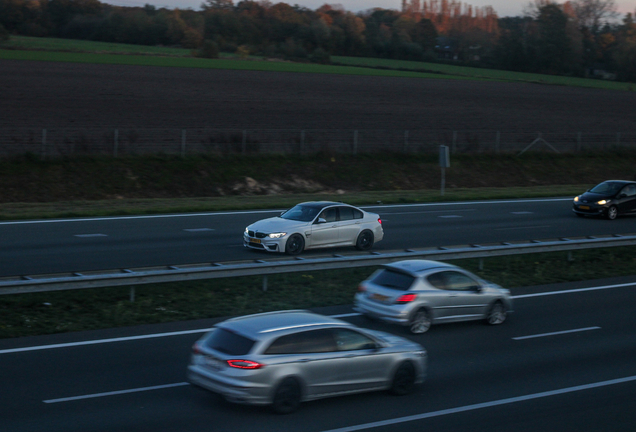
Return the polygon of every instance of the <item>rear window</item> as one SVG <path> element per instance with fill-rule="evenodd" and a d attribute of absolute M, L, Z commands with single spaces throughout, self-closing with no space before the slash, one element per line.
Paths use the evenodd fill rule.
<path fill-rule="evenodd" d="M 241 335 L 239 335 L 223 328 L 216 328 L 211 334 L 205 343 L 206 346 L 217 351 L 230 355 L 244 355 L 249 353 L 255 343 L 255 341 Z"/>
<path fill-rule="evenodd" d="M 390 269 L 384 269 L 378 272 L 371 282 L 384 287 L 389 288 L 400 290 L 407 290 L 411 287 L 415 280 L 413 276 Z"/>

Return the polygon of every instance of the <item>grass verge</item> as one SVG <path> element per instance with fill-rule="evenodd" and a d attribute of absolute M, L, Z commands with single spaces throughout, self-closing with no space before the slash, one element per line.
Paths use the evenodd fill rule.
<path fill-rule="evenodd" d="M 136 286 L 135 302 L 130 302 L 130 287 L 123 287 L 0 296 L 0 338 L 6 338 L 197 319 L 230 316 L 277 310 L 351 304 L 359 282 L 375 271 L 375 267 L 352 269 L 309 272 L 268 276 L 268 290 L 263 292 L 261 277 L 248 277 Z M 521 287 L 608 277 L 633 275 L 636 258 L 634 247 L 573 251 L 573 261 L 568 261 L 566 252 L 496 257 L 485 259 L 483 270 L 479 270 L 479 259 L 456 260 L 452 263 L 468 269 L 482 277 L 509 288 Z"/>

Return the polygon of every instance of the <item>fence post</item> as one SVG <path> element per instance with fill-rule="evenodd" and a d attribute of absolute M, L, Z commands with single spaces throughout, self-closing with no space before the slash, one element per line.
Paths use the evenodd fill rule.
<path fill-rule="evenodd" d="M 353 150 L 353 154 L 356 155 L 357 155 L 358 137 L 358 132 L 356 129 L 354 132 Z"/>
<path fill-rule="evenodd" d="M 409 131 L 405 129 L 404 139 L 404 153 L 407 153 L 408 149 L 408 148 Z"/>
<path fill-rule="evenodd" d="M 241 150 L 242 154 L 245 154 L 246 152 L 246 142 L 247 132 L 248 131 L 244 130 L 242 132 L 242 146 Z"/>
<path fill-rule="evenodd" d="M 42 131 L 42 158 L 45 159 L 46 157 L 46 139 L 47 131 L 48 130 L 44 129 Z"/>
<path fill-rule="evenodd" d="M 577 153 L 581 151 L 582 143 L 582 136 L 581 132 L 578 132 L 577 135 L 577 146 L 576 151 Z"/>
<path fill-rule="evenodd" d="M 500 131 L 497 131 L 496 135 L 495 152 L 496 153 L 498 154 L 500 151 Z"/>
<path fill-rule="evenodd" d="M 456 152 L 456 147 L 457 135 L 457 131 L 453 131 L 452 140 L 452 144 L 451 151 L 454 155 Z"/>
<path fill-rule="evenodd" d="M 181 157 L 184 158 L 185 158 L 186 148 L 186 129 L 182 129 L 181 140 Z"/>
<path fill-rule="evenodd" d="M 114 134 L 114 157 L 116 158 L 118 155 L 118 129 L 115 129 Z"/>
<path fill-rule="evenodd" d="M 305 138 L 305 131 L 303 130 L 301 130 L 301 136 L 299 153 L 301 156 L 303 153 Z"/>

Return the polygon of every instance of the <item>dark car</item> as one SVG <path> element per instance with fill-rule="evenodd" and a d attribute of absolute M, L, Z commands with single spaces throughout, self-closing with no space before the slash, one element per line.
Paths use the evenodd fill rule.
<path fill-rule="evenodd" d="M 581 195 L 574 198 L 573 206 L 573 210 L 577 216 L 603 216 L 613 221 L 620 214 L 625 214 L 636 213 L 636 182 L 620 180 L 609 180 L 599 184 Z"/>

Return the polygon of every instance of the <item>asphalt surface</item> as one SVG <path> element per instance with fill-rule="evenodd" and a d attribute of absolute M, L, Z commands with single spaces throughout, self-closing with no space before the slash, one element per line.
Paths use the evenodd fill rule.
<path fill-rule="evenodd" d="M 279 214 L 280 210 L 263 211 L 220 212 L 216 213 L 35 221 L 0 222 L 0 277 L 112 269 L 257 259 L 269 254 L 265 252 L 247 250 L 242 247 L 242 236 L 245 226 L 258 220 Z M 570 197 L 532 200 L 505 200 L 438 204 L 370 206 L 363 208 L 380 214 L 386 237 L 374 246 L 374 251 L 383 251 L 435 246 L 447 246 L 610 234 L 624 234 L 636 232 L 634 217 L 621 217 L 613 221 L 598 219 L 578 218 L 572 213 Z M 338 252 L 344 249 L 350 253 L 354 248 L 306 251 L 304 256 Z"/>
<path fill-rule="evenodd" d="M 208 320 L 14 339 L 0 340 L 0 430 L 7 432 L 142 431 L 182 432 L 195 431 L 384 431 L 434 430 L 439 431 L 594 431 L 633 432 L 636 426 L 636 335 L 636 276 L 616 279 L 514 289 L 515 311 L 503 325 L 491 327 L 478 322 L 434 326 L 426 335 L 406 336 L 426 347 L 429 354 L 429 379 L 410 396 L 397 397 L 380 392 L 328 399 L 303 404 L 298 412 L 284 416 L 272 414 L 267 408 L 233 405 L 185 383 L 185 372 L 191 345 L 214 321 Z M 407 335 L 403 329 L 362 318 L 346 306 L 319 310 L 326 314 L 352 314 L 342 318 L 362 326 Z"/>

